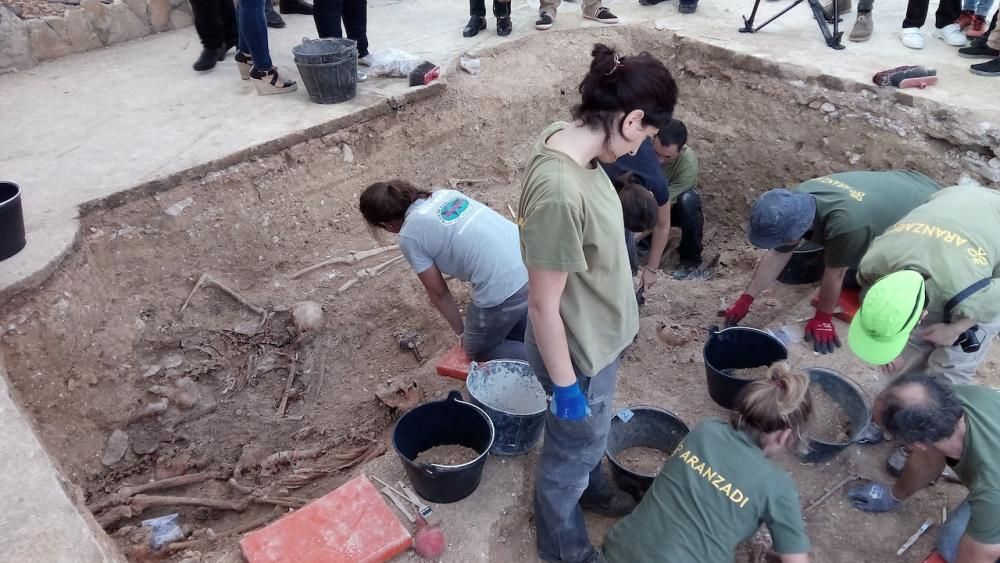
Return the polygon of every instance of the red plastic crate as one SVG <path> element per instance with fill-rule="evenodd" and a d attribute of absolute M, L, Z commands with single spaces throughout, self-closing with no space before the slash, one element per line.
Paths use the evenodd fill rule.
<path fill-rule="evenodd" d="M 349 481 L 337 489 L 259 530 L 247 534 L 240 542 L 244 556 L 249 563 L 380 563 L 388 561 L 411 547 L 411 536 L 381 497 L 377 490 L 365 476 L 361 475 Z"/>
<path fill-rule="evenodd" d="M 838 302 L 838 312 L 835 313 L 834 316 L 845 322 L 850 323 L 860 307 L 860 298 L 858 290 L 845 290 L 841 291 Z M 818 297 L 814 296 L 810 302 L 814 307 L 818 302 Z"/>

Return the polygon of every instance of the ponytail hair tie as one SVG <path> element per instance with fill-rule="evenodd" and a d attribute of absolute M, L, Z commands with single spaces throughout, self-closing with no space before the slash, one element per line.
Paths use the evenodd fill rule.
<path fill-rule="evenodd" d="M 622 61 L 622 57 L 618 52 L 613 55 L 614 64 L 613 68 L 605 75 L 610 77 L 615 71 L 624 66 Z"/>

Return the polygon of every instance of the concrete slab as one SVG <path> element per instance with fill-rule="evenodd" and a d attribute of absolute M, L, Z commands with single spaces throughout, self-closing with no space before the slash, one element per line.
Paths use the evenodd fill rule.
<path fill-rule="evenodd" d="M 0 296 L 5 298 L 41 282 L 74 243 L 81 205 L 115 205 L 128 198 L 173 186 L 179 173 L 201 174 L 258 153 L 273 151 L 367 118 L 373 113 L 392 111 L 386 100 L 415 91 L 400 80 L 370 80 L 361 84 L 357 100 L 327 107 L 310 103 L 304 90 L 288 96 L 260 97 L 238 77 L 231 58 L 209 73 L 195 74 L 189 67 L 200 48 L 193 29 L 188 28 L 68 57 L 0 78 L 0 111 L 5 123 L 5 134 L 0 140 L 0 167 L 5 178 L 22 184 L 29 245 L 19 256 L 0 264 Z M 755 36 L 736 32 L 743 14 L 749 11 L 752 1 L 703 0 L 696 15 L 679 15 L 673 1 L 646 8 L 631 0 L 607 0 L 625 25 L 650 25 L 770 61 L 803 65 L 817 73 L 868 82 L 875 71 L 908 62 L 937 66 L 943 83 L 914 96 L 982 113 L 986 129 L 1000 112 L 1000 97 L 983 95 L 984 89 L 996 86 L 987 78 L 977 77 L 968 72 L 969 61 L 955 57 L 955 49 L 929 37 L 927 48 L 919 52 L 904 48 L 896 36 L 906 0 L 884 0 L 877 6 L 875 34 L 871 41 L 836 52 L 825 47 L 806 4 L 798 7 Z M 493 27 L 471 40 L 459 35 L 468 15 L 465 0 L 381 0 L 368 3 L 372 49 L 397 48 L 445 65 L 467 50 L 476 51 L 532 33 L 537 4 L 530 0 L 514 0 L 514 34 L 509 38 L 497 38 Z M 311 17 L 289 15 L 287 28 L 269 33 L 276 63 L 293 68 L 290 49 L 302 37 L 316 34 Z M 565 3 L 553 31 L 602 25 L 579 18 L 579 4 Z M 785 3 L 765 2 L 760 17 L 775 13 Z M 849 14 L 845 26 L 854 22 Z"/>
<path fill-rule="evenodd" d="M 4 561 L 44 561 L 56 563 L 96 563 L 124 561 L 113 545 L 88 512 L 79 510 L 66 492 L 66 484 L 10 395 L 8 390 L 2 354 L 0 352 L 0 426 L 3 430 L 3 438 L 0 442 L 0 498 L 4 499 L 4 507 L 0 514 L 0 535 L 4 548 Z"/>

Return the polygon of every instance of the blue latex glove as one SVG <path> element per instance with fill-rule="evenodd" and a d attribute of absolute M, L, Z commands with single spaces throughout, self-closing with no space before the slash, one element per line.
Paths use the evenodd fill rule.
<path fill-rule="evenodd" d="M 550 409 L 554 415 L 558 418 L 566 420 L 580 420 L 585 418 L 591 414 L 587 399 L 579 387 L 578 383 L 574 383 L 566 387 L 554 385 L 553 392 L 553 398 Z"/>
<path fill-rule="evenodd" d="M 877 482 L 871 481 L 864 481 L 862 485 L 857 486 L 851 489 L 847 493 L 853 507 L 859 510 L 878 513 L 891 511 L 897 508 L 901 505 L 901 501 L 896 499 L 892 494 L 891 488 Z"/>

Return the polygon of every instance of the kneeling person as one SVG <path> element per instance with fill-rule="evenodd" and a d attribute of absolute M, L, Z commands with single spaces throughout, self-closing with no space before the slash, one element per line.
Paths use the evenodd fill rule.
<path fill-rule="evenodd" d="M 610 529 L 604 544 L 604 554 L 609 563 L 670 563 L 694 561 L 714 562 L 733 561 L 738 544 L 751 539 L 763 522 L 768 528 L 782 563 L 806 563 L 810 547 L 801 513 L 799 496 L 791 476 L 770 459 L 796 448 L 812 412 L 808 375 L 790 370 L 785 363 L 771 367 L 768 378 L 749 383 L 739 395 L 730 422 L 710 417 L 698 425 L 684 438 L 633 512 Z"/>
<path fill-rule="evenodd" d="M 402 179 L 372 184 L 360 195 L 360 210 L 368 225 L 399 234 L 399 247 L 426 290 L 431 301 L 460 338 L 465 352 L 470 359 L 481 361 L 502 358 L 525 359 L 523 339 L 527 320 L 527 271 L 521 259 L 517 226 L 488 207 L 457 191 L 445 189 L 432 192 L 420 189 Z M 444 278 L 444 273 L 472 284 L 472 303 L 468 304 L 465 322 Z"/>

